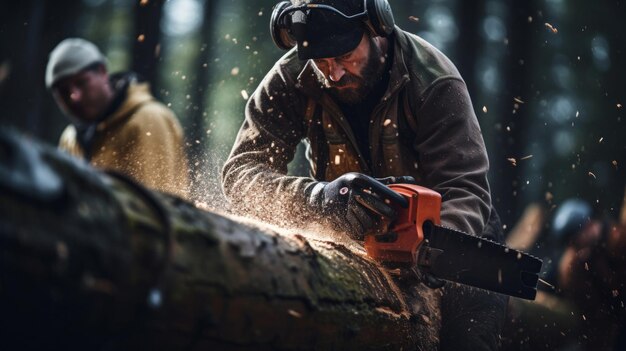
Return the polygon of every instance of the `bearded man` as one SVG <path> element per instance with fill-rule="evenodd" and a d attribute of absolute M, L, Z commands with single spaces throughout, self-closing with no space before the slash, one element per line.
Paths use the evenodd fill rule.
<path fill-rule="evenodd" d="M 425 40 L 394 25 L 393 16 L 387 0 L 316 0 L 312 1 L 283 1 L 274 8 L 270 25 L 273 40 L 279 47 L 290 50 L 278 60 L 248 101 L 244 121 L 222 175 L 223 189 L 235 208 L 244 213 L 275 224 L 303 227 L 310 223 L 317 223 L 357 240 L 385 229 L 382 225 L 395 219 L 394 205 L 403 204 L 385 185 L 396 182 L 415 182 L 442 194 L 441 222 L 445 226 L 498 240 L 502 237 L 501 225 L 492 204 L 487 176 L 488 158 L 478 122 L 465 84 L 458 71 L 448 58 Z M 442 305 L 441 350 L 480 350 L 497 348 L 507 298 L 449 283 L 443 290 Z M 301 141 L 306 142 L 310 171 L 310 177 L 287 176 L 287 164 L 293 160 L 296 148 Z"/>

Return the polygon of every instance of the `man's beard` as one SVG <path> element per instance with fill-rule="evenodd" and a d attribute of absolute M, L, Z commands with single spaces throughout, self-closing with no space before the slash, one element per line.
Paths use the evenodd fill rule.
<path fill-rule="evenodd" d="M 370 38 L 370 45 L 368 53 L 368 58 L 365 66 L 362 71 L 361 76 L 356 76 L 346 71 L 338 83 L 330 82 L 330 87 L 328 88 L 329 94 L 341 103 L 348 105 L 356 105 L 363 102 L 383 76 L 383 72 L 386 66 L 383 60 L 384 56 L 381 50 L 376 44 L 374 40 Z M 357 86 L 353 88 L 338 89 L 337 87 L 342 87 L 344 86 Z"/>

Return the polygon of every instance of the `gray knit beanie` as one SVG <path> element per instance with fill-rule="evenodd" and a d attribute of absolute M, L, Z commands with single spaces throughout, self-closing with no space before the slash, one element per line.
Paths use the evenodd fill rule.
<path fill-rule="evenodd" d="M 51 88 L 58 81 L 63 78 L 77 73 L 93 64 L 98 63 L 106 64 L 106 60 L 104 56 L 94 44 L 86 40 L 78 38 L 68 38 L 59 43 L 50 54 L 48 63 L 46 68 L 45 83 L 47 88 Z"/>

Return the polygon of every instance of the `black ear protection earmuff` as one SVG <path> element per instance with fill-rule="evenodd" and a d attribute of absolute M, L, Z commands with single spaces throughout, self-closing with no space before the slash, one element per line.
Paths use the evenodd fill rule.
<path fill-rule="evenodd" d="M 288 50 L 296 45 L 296 41 L 293 35 L 290 34 L 291 22 L 291 16 L 286 16 L 285 9 L 292 7 L 291 3 L 288 1 L 282 1 L 274 7 L 270 20 L 270 29 L 271 37 L 275 45 L 284 50 Z"/>
<path fill-rule="evenodd" d="M 393 14 L 390 6 L 387 0 L 364 0 L 363 12 L 351 15 L 347 15 L 331 6 L 322 4 L 305 4 L 298 6 L 291 5 L 290 1 L 283 1 L 279 3 L 274 7 L 270 20 L 270 31 L 273 42 L 280 48 L 286 50 L 293 48 L 297 43 L 296 38 L 300 37 L 298 32 L 303 31 L 306 24 L 308 10 L 321 10 L 332 11 L 348 19 L 360 18 L 373 35 L 385 37 L 392 33 L 395 24 Z"/>
<path fill-rule="evenodd" d="M 388 0 L 364 0 L 364 7 L 367 12 L 367 18 L 365 22 L 371 32 L 378 36 L 385 37 L 391 34 L 395 27 L 395 23 L 392 10 L 389 4 Z"/>

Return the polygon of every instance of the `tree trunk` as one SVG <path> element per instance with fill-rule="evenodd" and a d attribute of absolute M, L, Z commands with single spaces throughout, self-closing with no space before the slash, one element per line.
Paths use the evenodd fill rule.
<path fill-rule="evenodd" d="M 220 15 L 216 12 L 218 0 L 209 0 L 204 3 L 203 18 L 203 22 L 199 34 L 201 40 L 201 44 L 194 60 L 193 67 L 196 73 L 190 79 L 190 85 L 188 94 L 191 98 L 190 103 L 191 107 L 188 111 L 189 125 L 186 129 L 189 143 L 188 152 L 189 166 L 191 170 L 192 186 L 206 188 L 210 180 L 206 176 L 206 171 L 209 167 L 208 162 L 209 158 L 207 148 L 207 122 L 208 117 L 206 104 L 207 98 L 206 92 L 210 82 L 209 70 L 211 58 L 213 51 L 212 47 L 209 45 L 216 21 L 216 17 Z"/>
<path fill-rule="evenodd" d="M 626 226 L 626 190 L 624 193 L 620 215 L 619 222 L 622 226 Z"/>
<path fill-rule="evenodd" d="M 84 163 L 20 137 L 0 131 L 0 311 L 0 334 L 2 345 L 17 349 L 256 349 L 436 349 L 440 324 L 438 291 L 429 290 L 415 281 L 392 276 L 360 253 L 331 241 L 308 239 L 301 235 L 282 235 L 270 230 L 243 224 L 217 214 L 202 211 L 181 199 L 147 190 L 122 177 L 96 172 Z"/>
<path fill-rule="evenodd" d="M 457 45 L 458 59 L 456 65 L 465 81 L 471 96 L 475 99 L 478 94 L 479 88 L 478 75 L 476 74 L 477 66 L 477 58 L 479 58 L 484 47 L 481 47 L 484 41 L 481 35 L 481 21 L 485 11 L 485 1 L 461 1 L 458 6 L 460 32 L 457 40 L 458 46 Z M 478 106 L 473 106 L 477 112 L 482 107 Z M 474 99 L 474 103 L 479 102 Z"/>
<path fill-rule="evenodd" d="M 0 111 L 3 111 L 2 124 L 15 126 L 41 139 L 56 142 L 59 134 L 66 123 L 44 85 L 45 70 L 50 52 L 62 39 L 77 35 L 76 29 L 83 5 L 80 0 L 47 1 L 43 0 L 28 0 L 19 2 L 5 1 L 0 6 L 0 76 Z"/>
<path fill-rule="evenodd" d="M 152 83 L 153 87 L 158 87 L 158 62 L 160 59 L 160 44 L 161 36 L 160 25 L 164 1 L 162 0 L 155 0 L 147 1 L 141 0 L 136 3 L 134 11 L 135 25 L 135 39 L 133 49 L 132 70 L 142 76 L 143 78 Z"/>

